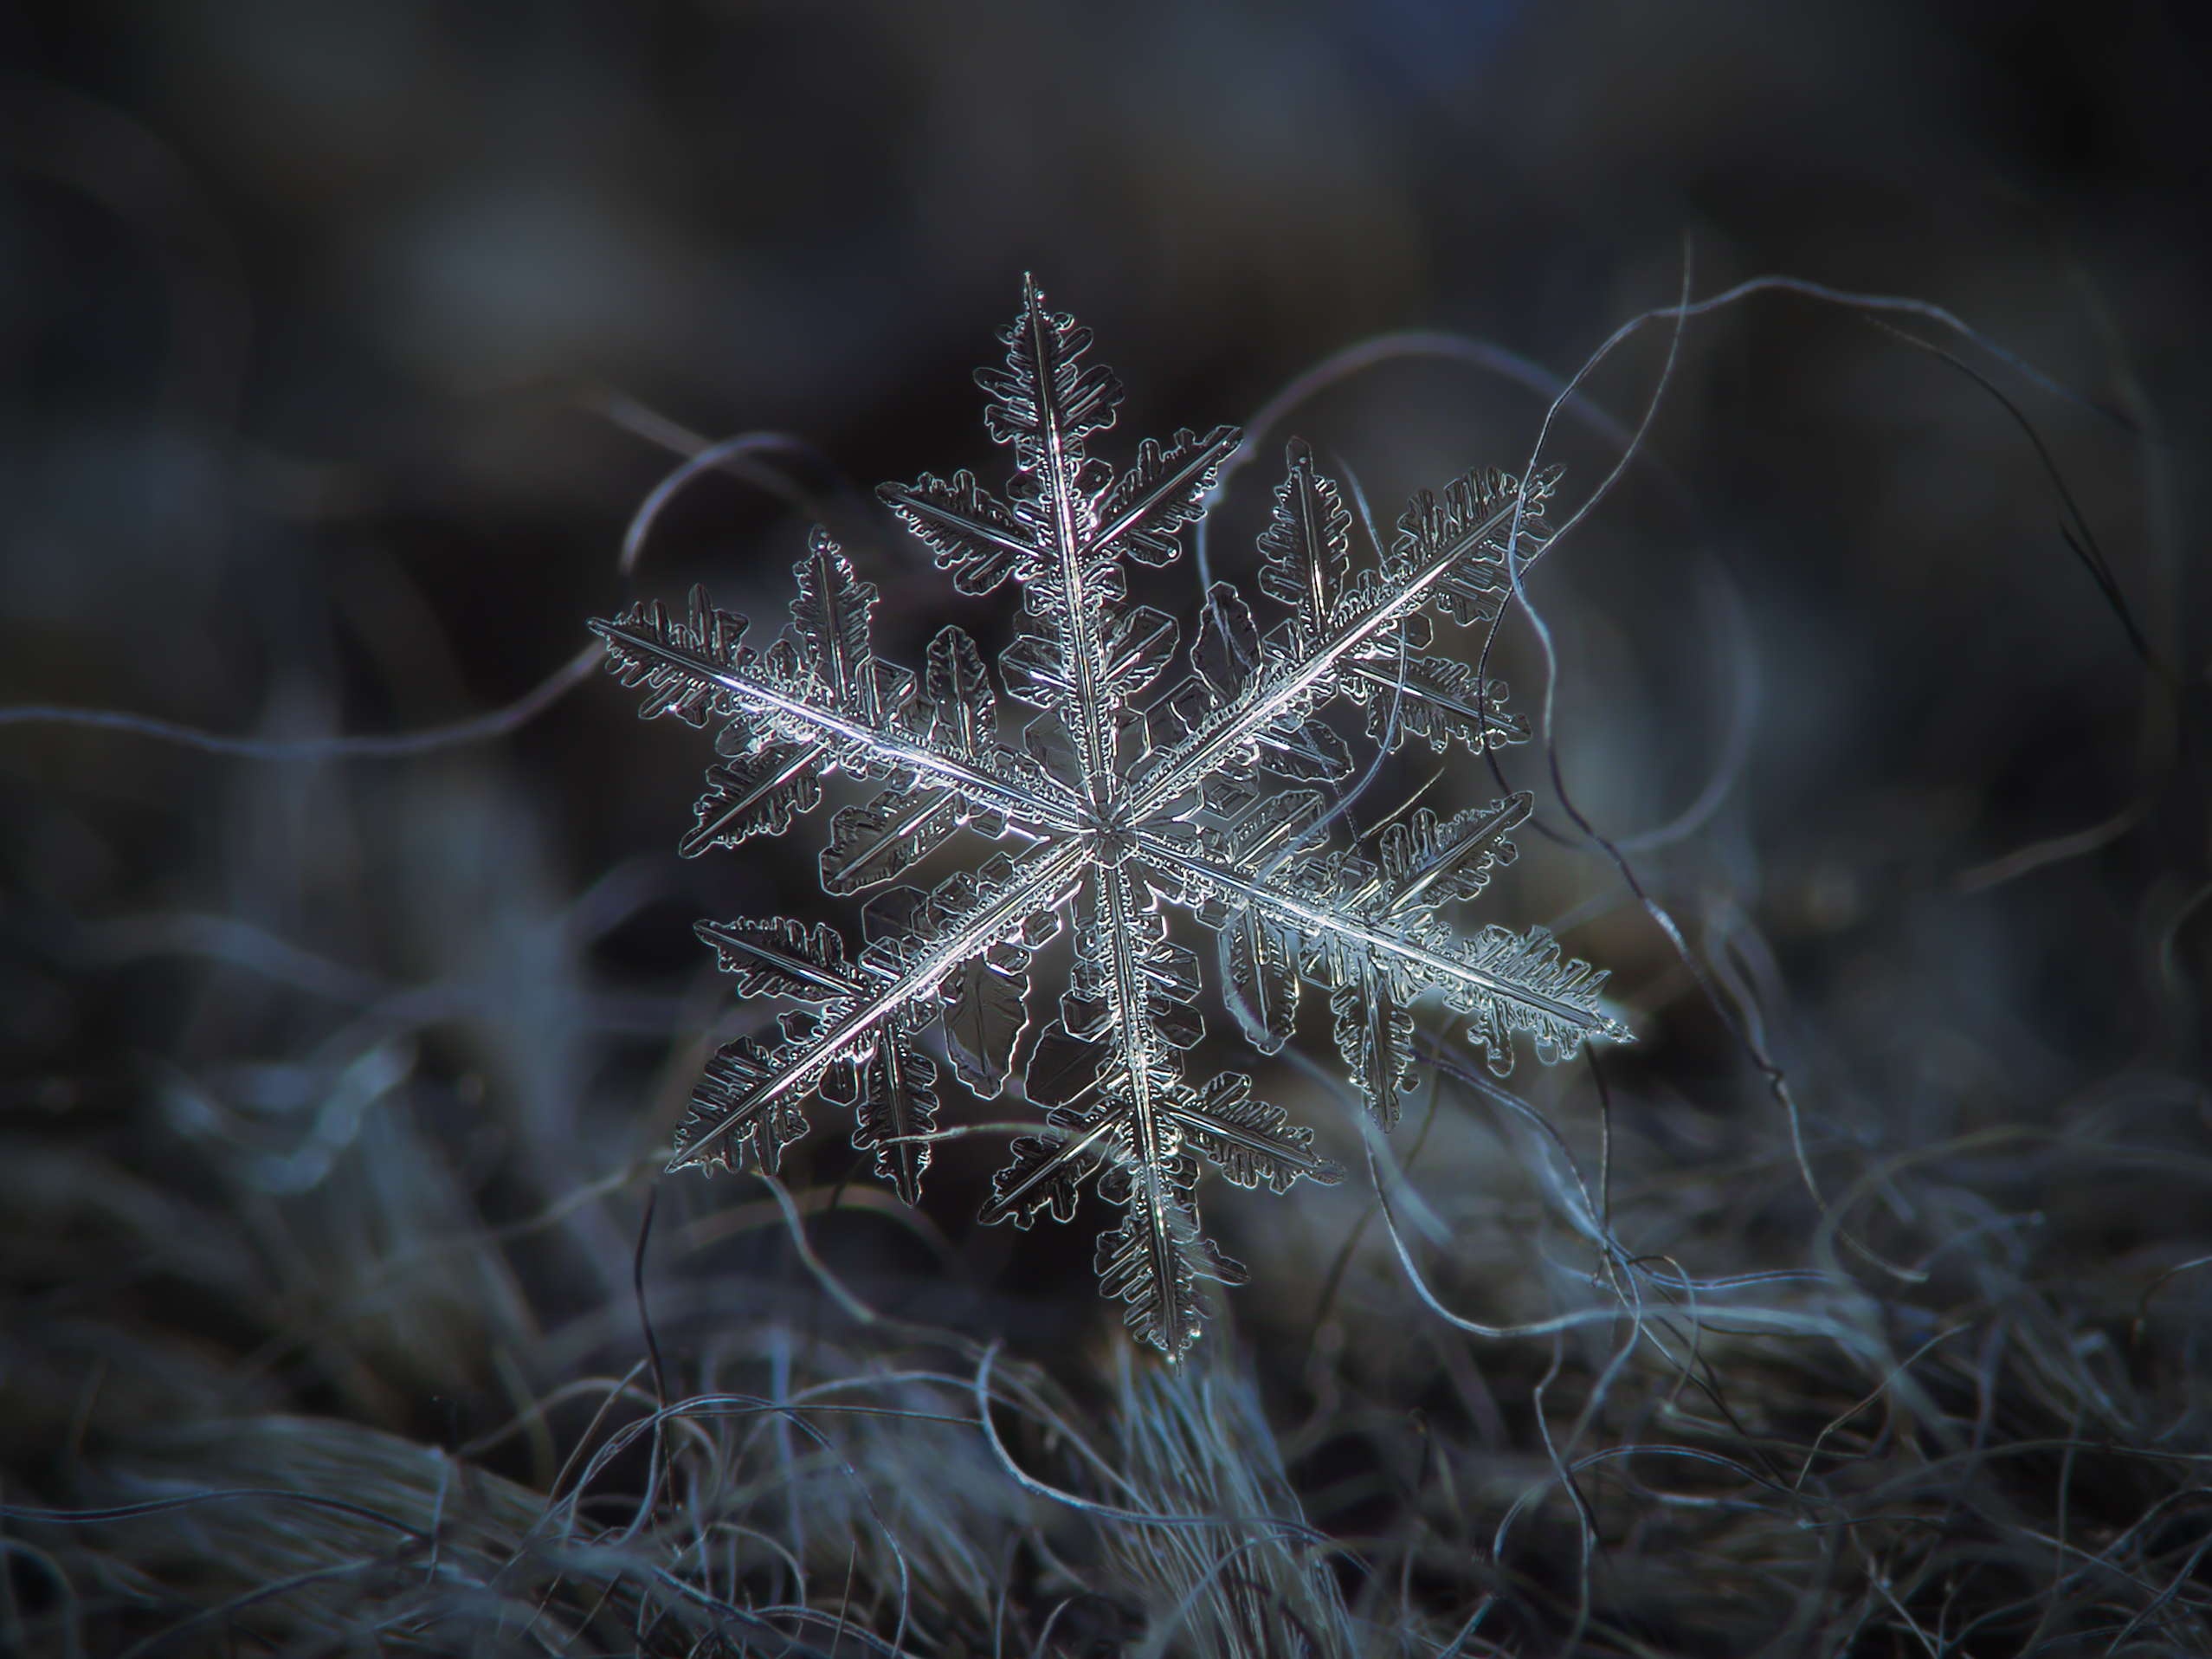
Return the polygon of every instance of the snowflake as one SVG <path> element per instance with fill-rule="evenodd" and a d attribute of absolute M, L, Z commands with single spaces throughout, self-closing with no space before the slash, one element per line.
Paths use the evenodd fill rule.
<path fill-rule="evenodd" d="M 873 800 L 835 813 L 819 870 L 829 894 L 871 890 L 857 952 L 831 927 L 780 919 L 700 923 L 742 997 L 794 1003 L 769 1030 L 724 1046 L 697 1086 L 669 1166 L 776 1167 L 810 1096 L 854 1112 L 854 1141 L 909 1204 L 917 1202 L 939 1114 L 938 1067 L 923 1040 L 932 1023 L 963 1083 L 989 1099 L 1020 1069 L 1024 1097 L 1047 1111 L 1039 1133 L 1016 1139 L 981 1220 L 1070 1219 L 1084 1179 L 1124 1215 L 1100 1242 L 1097 1272 L 1136 1333 L 1174 1355 L 1198 1333 L 1197 1279 L 1237 1283 L 1246 1274 L 1201 1232 L 1194 1196 L 1202 1158 L 1240 1186 L 1337 1181 L 1341 1173 L 1238 1073 L 1191 1081 L 1183 1058 L 1202 1037 L 1199 959 L 1169 934 L 1166 907 L 1186 910 L 1216 936 L 1224 1002 L 1254 1049 L 1276 1053 L 1293 1031 L 1303 982 L 1326 991 L 1338 1048 L 1371 1113 L 1387 1129 L 1414 1078 L 1414 1004 L 1436 991 L 1502 1074 L 1520 1030 L 1547 1062 L 1626 1031 L 1599 1007 L 1603 973 L 1561 957 L 1549 933 L 1489 927 L 1465 940 L 1438 916 L 1514 856 L 1507 835 L 1532 810 L 1525 793 L 1441 820 L 1424 808 L 1389 824 L 1369 858 L 1332 842 L 1355 757 L 1325 710 L 1349 703 L 1380 750 L 1414 738 L 1476 750 L 1526 738 L 1525 722 L 1501 710 L 1505 687 L 1431 649 L 1432 613 L 1461 626 L 1495 622 L 1509 589 L 1508 539 L 1532 554 L 1547 533 L 1538 513 L 1554 481 L 1478 472 L 1411 502 L 1376 567 L 1356 571 L 1341 492 L 1295 441 L 1261 548 L 1260 592 L 1289 614 L 1266 636 L 1233 584 L 1210 586 L 1180 683 L 1141 702 L 1177 656 L 1177 621 L 1128 597 L 1125 564 L 1168 565 L 1240 437 L 1231 427 L 1145 443 L 1119 476 L 1085 445 L 1113 421 L 1121 387 L 1106 367 L 1084 362 L 1090 335 L 1027 284 L 1003 370 L 980 371 L 990 437 L 1012 449 L 1015 475 L 1003 499 L 964 471 L 880 491 L 964 595 L 1016 584 L 1023 599 L 1018 632 L 997 664 L 1006 696 L 1035 711 L 1010 745 L 981 652 L 957 626 L 936 636 L 919 675 L 875 655 L 870 636 L 875 592 L 819 526 L 800 562 L 789 631 L 761 650 L 744 643 L 747 623 L 694 590 L 683 616 L 653 602 L 594 626 L 622 682 L 646 690 L 642 715 L 724 722 L 685 855 L 786 830 L 835 771 L 882 785 Z M 1054 1019 L 1029 1043 L 1032 954 L 1071 919 L 1074 963 Z M 890 885 L 965 830 L 1009 847 L 925 888 Z"/>

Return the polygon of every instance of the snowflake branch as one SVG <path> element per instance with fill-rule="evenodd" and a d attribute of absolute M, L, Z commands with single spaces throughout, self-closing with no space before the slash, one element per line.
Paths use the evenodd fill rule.
<path fill-rule="evenodd" d="M 1545 1019 L 1564 1024 L 1588 1036 L 1624 1042 L 1631 1036 L 1625 1026 L 1597 1009 L 1594 983 L 1586 1001 L 1579 1003 L 1549 995 L 1367 922 L 1330 904 L 1315 901 L 1195 855 L 1172 839 L 1146 830 L 1137 836 L 1148 855 L 1194 878 L 1194 883 L 1264 911 L 1305 937 L 1329 938 L 1392 958 L 1428 982 L 1469 997 L 1511 1002 Z"/>
<path fill-rule="evenodd" d="M 1149 1279 L 1150 1304 L 1132 1296 L 1132 1308 L 1149 1305 L 1156 1328 L 1151 1338 L 1168 1352 L 1178 1352 L 1185 1341 L 1176 1290 L 1187 1288 L 1187 1272 L 1177 1249 L 1169 1168 L 1177 1151 L 1153 1100 L 1153 1062 L 1166 1057 L 1167 1049 L 1151 1015 L 1146 985 L 1135 958 L 1137 920 L 1125 874 L 1119 868 L 1097 873 L 1099 913 L 1112 970 L 1109 986 L 1117 1025 L 1136 1040 L 1124 1044 L 1130 1091 L 1127 1096 L 1127 1139 L 1135 1166 L 1129 1204 L 1132 1212 L 1142 1210 L 1140 1260 L 1128 1262 L 1125 1271 Z"/>
<path fill-rule="evenodd" d="M 854 1001 L 848 1010 L 832 1004 L 829 1026 L 771 1066 L 733 1098 L 704 1102 L 721 1120 L 685 1145 L 668 1167 L 672 1171 L 713 1160 L 730 1132 L 743 1129 L 764 1102 L 811 1088 L 831 1063 L 845 1056 L 879 1024 L 910 1003 L 930 997 L 958 965 L 1005 937 L 1025 918 L 1055 901 L 1086 861 L 1086 844 L 1073 840 L 1039 847 L 1016 865 L 1016 877 L 906 959 L 897 977 L 880 979 L 872 995 L 861 987 L 873 963 L 864 956 L 854 982 Z"/>
<path fill-rule="evenodd" d="M 1129 806 L 1132 816 L 1143 820 L 1196 784 L 1209 772 L 1235 757 L 1271 726 L 1326 694 L 1340 678 L 1342 659 L 1418 609 L 1449 578 L 1465 556 L 1511 526 L 1518 511 L 1519 495 L 1467 532 L 1442 544 L 1370 609 L 1351 620 L 1248 700 L 1230 706 L 1213 725 L 1169 752 L 1167 759 L 1138 781 Z"/>
<path fill-rule="evenodd" d="M 1071 490 L 1073 464 L 1081 459 L 1077 438 L 1064 432 L 1054 394 L 1059 391 L 1058 334 L 1043 308 L 1042 294 L 1029 285 L 1023 320 L 1038 368 L 1035 406 L 1044 448 L 1043 487 L 1052 513 L 1054 549 L 1059 563 L 1060 602 L 1057 610 L 1075 708 L 1083 713 L 1075 735 L 1080 787 L 1093 806 L 1100 804 L 1109 785 L 1111 757 L 1097 712 L 1102 706 L 1097 685 L 1100 668 L 1093 613 L 1100 609 L 1085 591 L 1083 552 L 1076 531 Z"/>
<path fill-rule="evenodd" d="M 1009 777 L 943 752 L 893 730 L 877 726 L 798 695 L 757 676 L 674 648 L 647 633 L 619 623 L 594 619 L 589 625 L 616 652 L 666 667 L 724 694 L 735 712 L 803 726 L 817 740 L 827 739 L 864 752 L 879 765 L 911 771 L 1003 812 L 1011 819 L 1064 834 L 1078 828 L 1080 821 L 1070 803 L 1029 791 Z"/>

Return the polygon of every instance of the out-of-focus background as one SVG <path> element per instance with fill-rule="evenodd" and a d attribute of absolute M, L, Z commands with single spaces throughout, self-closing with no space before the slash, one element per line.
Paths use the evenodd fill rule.
<path fill-rule="evenodd" d="M 1332 354 L 1403 331 L 1426 332 L 1323 381 L 1230 482 L 1209 532 L 1216 573 L 1249 580 L 1281 440 L 1293 430 L 1358 481 L 1385 534 L 1410 489 L 1526 461 L 1548 377 L 1570 375 L 1619 324 L 1765 273 L 1943 307 L 2015 356 L 1936 320 L 1777 292 L 1685 329 L 1644 461 L 1531 578 L 1559 649 L 1559 780 L 1679 925 L 1716 1007 L 1612 864 L 1577 836 L 1536 746 L 1503 758 L 1539 792 L 1525 855 L 1474 923 L 1550 924 L 1611 980 L 1640 1040 L 1605 1056 L 1622 1238 L 1686 1273 L 1830 1270 L 1857 1285 L 1848 1363 L 1809 1338 L 1655 1369 L 1640 1394 L 1604 1346 L 1471 1342 L 1415 1301 L 1361 1180 L 1285 1200 L 1207 1190 L 1210 1223 L 1254 1283 L 1216 1297 L 1239 1433 L 1309 1520 L 1369 1562 L 1328 1580 L 1359 1630 L 1410 1629 L 1440 1646 L 1491 1595 L 1490 1640 L 1548 1647 L 1577 1623 L 1579 1514 L 1599 1539 L 1583 1640 L 1747 1652 L 1797 1608 L 1810 1643 L 1952 1635 L 1976 1611 L 2004 1651 L 2042 1641 L 2175 1642 L 2208 1596 L 2189 1505 L 2150 1449 L 2205 1448 L 2207 24 L 2195 8 L 1370 0 L 1369 3 L 422 5 L 212 0 L 31 7 L 0 23 L 0 699 L 306 743 L 423 731 L 525 698 L 616 604 L 624 527 L 646 493 L 701 442 L 752 429 L 795 442 L 748 476 L 700 481 L 664 516 L 635 591 L 678 597 L 693 581 L 771 628 L 808 525 L 827 521 L 885 594 L 879 644 L 909 664 L 956 620 L 991 645 L 1009 629 L 995 602 L 963 600 L 873 504 L 878 480 L 1003 467 L 971 380 L 1025 274 L 1079 314 L 1130 392 L 1106 445 L 1240 419 Z M 812 889 L 821 829 L 680 861 L 676 842 L 709 746 L 596 676 L 483 740 L 396 757 L 243 758 L 140 732 L 18 720 L 0 726 L 0 1468 L 11 1501 L 81 1507 L 211 1488 L 385 1486 L 389 1511 L 466 1465 L 527 1533 L 599 1397 L 642 1359 L 633 1256 L 658 1150 L 711 1043 L 742 1027 L 689 926 L 776 912 L 851 924 Z M 878 1193 L 832 1124 L 785 1171 L 819 1259 L 865 1300 L 973 1345 L 1005 1338 L 1028 1398 L 1063 1391 L 1139 1463 L 1146 1391 L 1089 1273 L 1098 1205 L 1075 1228 L 977 1229 L 995 1140 L 951 1143 L 918 1217 Z M 10 1522 L 1 1648 L 360 1631 L 343 1540 L 286 1552 L 281 1518 L 110 1526 Z M 1005 1481 L 975 1431 L 839 1447 L 900 1502 L 944 1510 L 914 1629 L 943 1650 L 1112 1651 L 1184 1592 Z M 869 1376 L 887 1348 L 824 1295 L 771 1196 L 750 1182 L 665 1182 L 644 1268 L 671 1389 Z M 1449 1102 L 1423 1141 L 1439 1291 L 1471 1318 L 1540 1317 L 1590 1283 L 1545 1155 L 1507 1121 Z M 1742 1435 L 1699 1521 L 1613 1464 L 1499 1544 L 1499 1520 L 1551 1469 L 1546 1425 L 1590 1444 Z M 1917 1505 L 1920 1520 L 1800 1559 L 1743 1519 L 1852 1446 L 1867 1510 Z M 1549 449 L 1581 500 L 1667 363 L 1670 329 L 1646 326 L 1601 365 Z M 786 1426 L 772 1527 L 785 1566 L 733 1566 L 714 1594 L 821 1607 Z M 1518 1085 L 1595 1168 L 1596 1088 L 1525 1064 Z M 1280 1065 L 1259 1069 L 1348 1165 L 1358 1139 L 1324 1088 Z M 1829 1231 L 1744 1031 L 1789 1074 Z M 1496 665 L 1538 712 L 1533 635 L 1509 623 Z M 1834 1426 L 1939 1338 L 1920 1385 Z M 288 1574 L 326 1576 L 216 1618 L 194 1612 Z M 1146 1488 L 1159 1507 L 1229 1506 L 1223 1492 Z M 1494 792 L 1470 762 L 1429 803 Z"/>

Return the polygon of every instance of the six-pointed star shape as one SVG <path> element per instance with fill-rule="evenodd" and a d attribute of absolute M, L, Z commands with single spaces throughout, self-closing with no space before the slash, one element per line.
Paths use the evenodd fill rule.
<path fill-rule="evenodd" d="M 1509 587 L 1507 548 L 1532 556 L 1547 532 L 1538 513 L 1553 481 L 1480 471 L 1413 500 L 1374 567 L 1356 571 L 1340 492 L 1294 441 L 1261 550 L 1261 593 L 1287 613 L 1264 637 L 1244 597 L 1227 582 L 1206 593 L 1185 678 L 1140 703 L 1178 655 L 1176 620 L 1129 597 L 1126 566 L 1169 564 L 1240 436 L 1229 427 L 1144 444 L 1119 474 L 1086 447 L 1112 420 L 1121 389 L 1106 368 L 1084 361 L 1089 335 L 1027 284 L 1003 370 L 981 372 L 991 438 L 1013 450 L 1012 486 L 996 498 L 964 471 L 880 493 L 966 595 L 1018 587 L 1021 623 L 997 665 L 1006 696 L 1033 710 L 1016 746 L 1002 740 L 997 696 L 976 643 L 957 627 L 937 635 L 919 675 L 876 656 L 870 636 L 876 593 L 820 527 L 800 563 L 788 632 L 759 651 L 743 642 L 747 623 L 694 591 L 684 615 L 648 604 L 594 625 L 622 683 L 646 688 L 642 714 L 724 721 L 686 855 L 789 829 L 834 771 L 880 785 L 873 800 L 835 813 L 819 867 L 830 894 L 870 892 L 857 952 L 833 928 L 781 919 L 700 923 L 743 997 L 790 1002 L 770 1036 L 725 1046 L 700 1081 L 671 1165 L 776 1166 L 813 1095 L 855 1112 L 854 1141 L 909 1204 L 917 1200 L 938 1117 L 938 1068 L 922 1039 L 932 1023 L 965 1085 L 995 1096 L 1021 1062 L 1025 1096 L 1048 1111 L 1037 1133 L 1016 1139 L 983 1219 L 1069 1218 L 1085 1178 L 1124 1216 L 1100 1240 L 1097 1270 L 1133 1330 L 1172 1355 L 1195 1339 L 1202 1315 L 1194 1281 L 1244 1276 L 1200 1230 L 1194 1194 L 1202 1158 L 1244 1186 L 1339 1178 L 1299 1128 L 1234 1072 L 1193 1082 L 1183 1061 L 1202 1036 L 1198 957 L 1169 934 L 1167 907 L 1195 914 L 1216 939 L 1223 999 L 1254 1049 L 1275 1053 L 1292 1034 L 1304 982 L 1327 991 L 1339 1049 L 1370 1111 L 1388 1128 L 1414 1075 L 1412 1005 L 1436 991 L 1502 1071 L 1519 1030 L 1547 1061 L 1627 1032 L 1598 1005 L 1603 974 L 1561 957 L 1548 934 L 1490 927 L 1463 939 L 1438 911 L 1480 890 L 1531 804 L 1519 794 L 1440 820 L 1417 809 L 1383 831 L 1371 860 L 1345 845 L 1339 801 L 1357 768 L 1331 706 L 1357 708 L 1373 744 L 1485 746 L 1525 738 L 1499 685 L 1431 647 L 1435 617 L 1462 626 L 1495 621 Z M 1074 968 L 1053 1018 L 1029 1044 L 1031 957 L 1072 918 Z M 924 888 L 893 884 L 965 828 L 1008 847 Z"/>

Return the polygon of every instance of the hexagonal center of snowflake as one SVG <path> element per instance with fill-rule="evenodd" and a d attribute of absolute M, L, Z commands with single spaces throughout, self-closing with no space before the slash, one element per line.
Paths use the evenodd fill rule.
<path fill-rule="evenodd" d="M 1082 833 L 1098 865 L 1103 868 L 1119 868 L 1138 850 L 1133 822 L 1125 801 L 1114 800 L 1085 814 Z"/>

